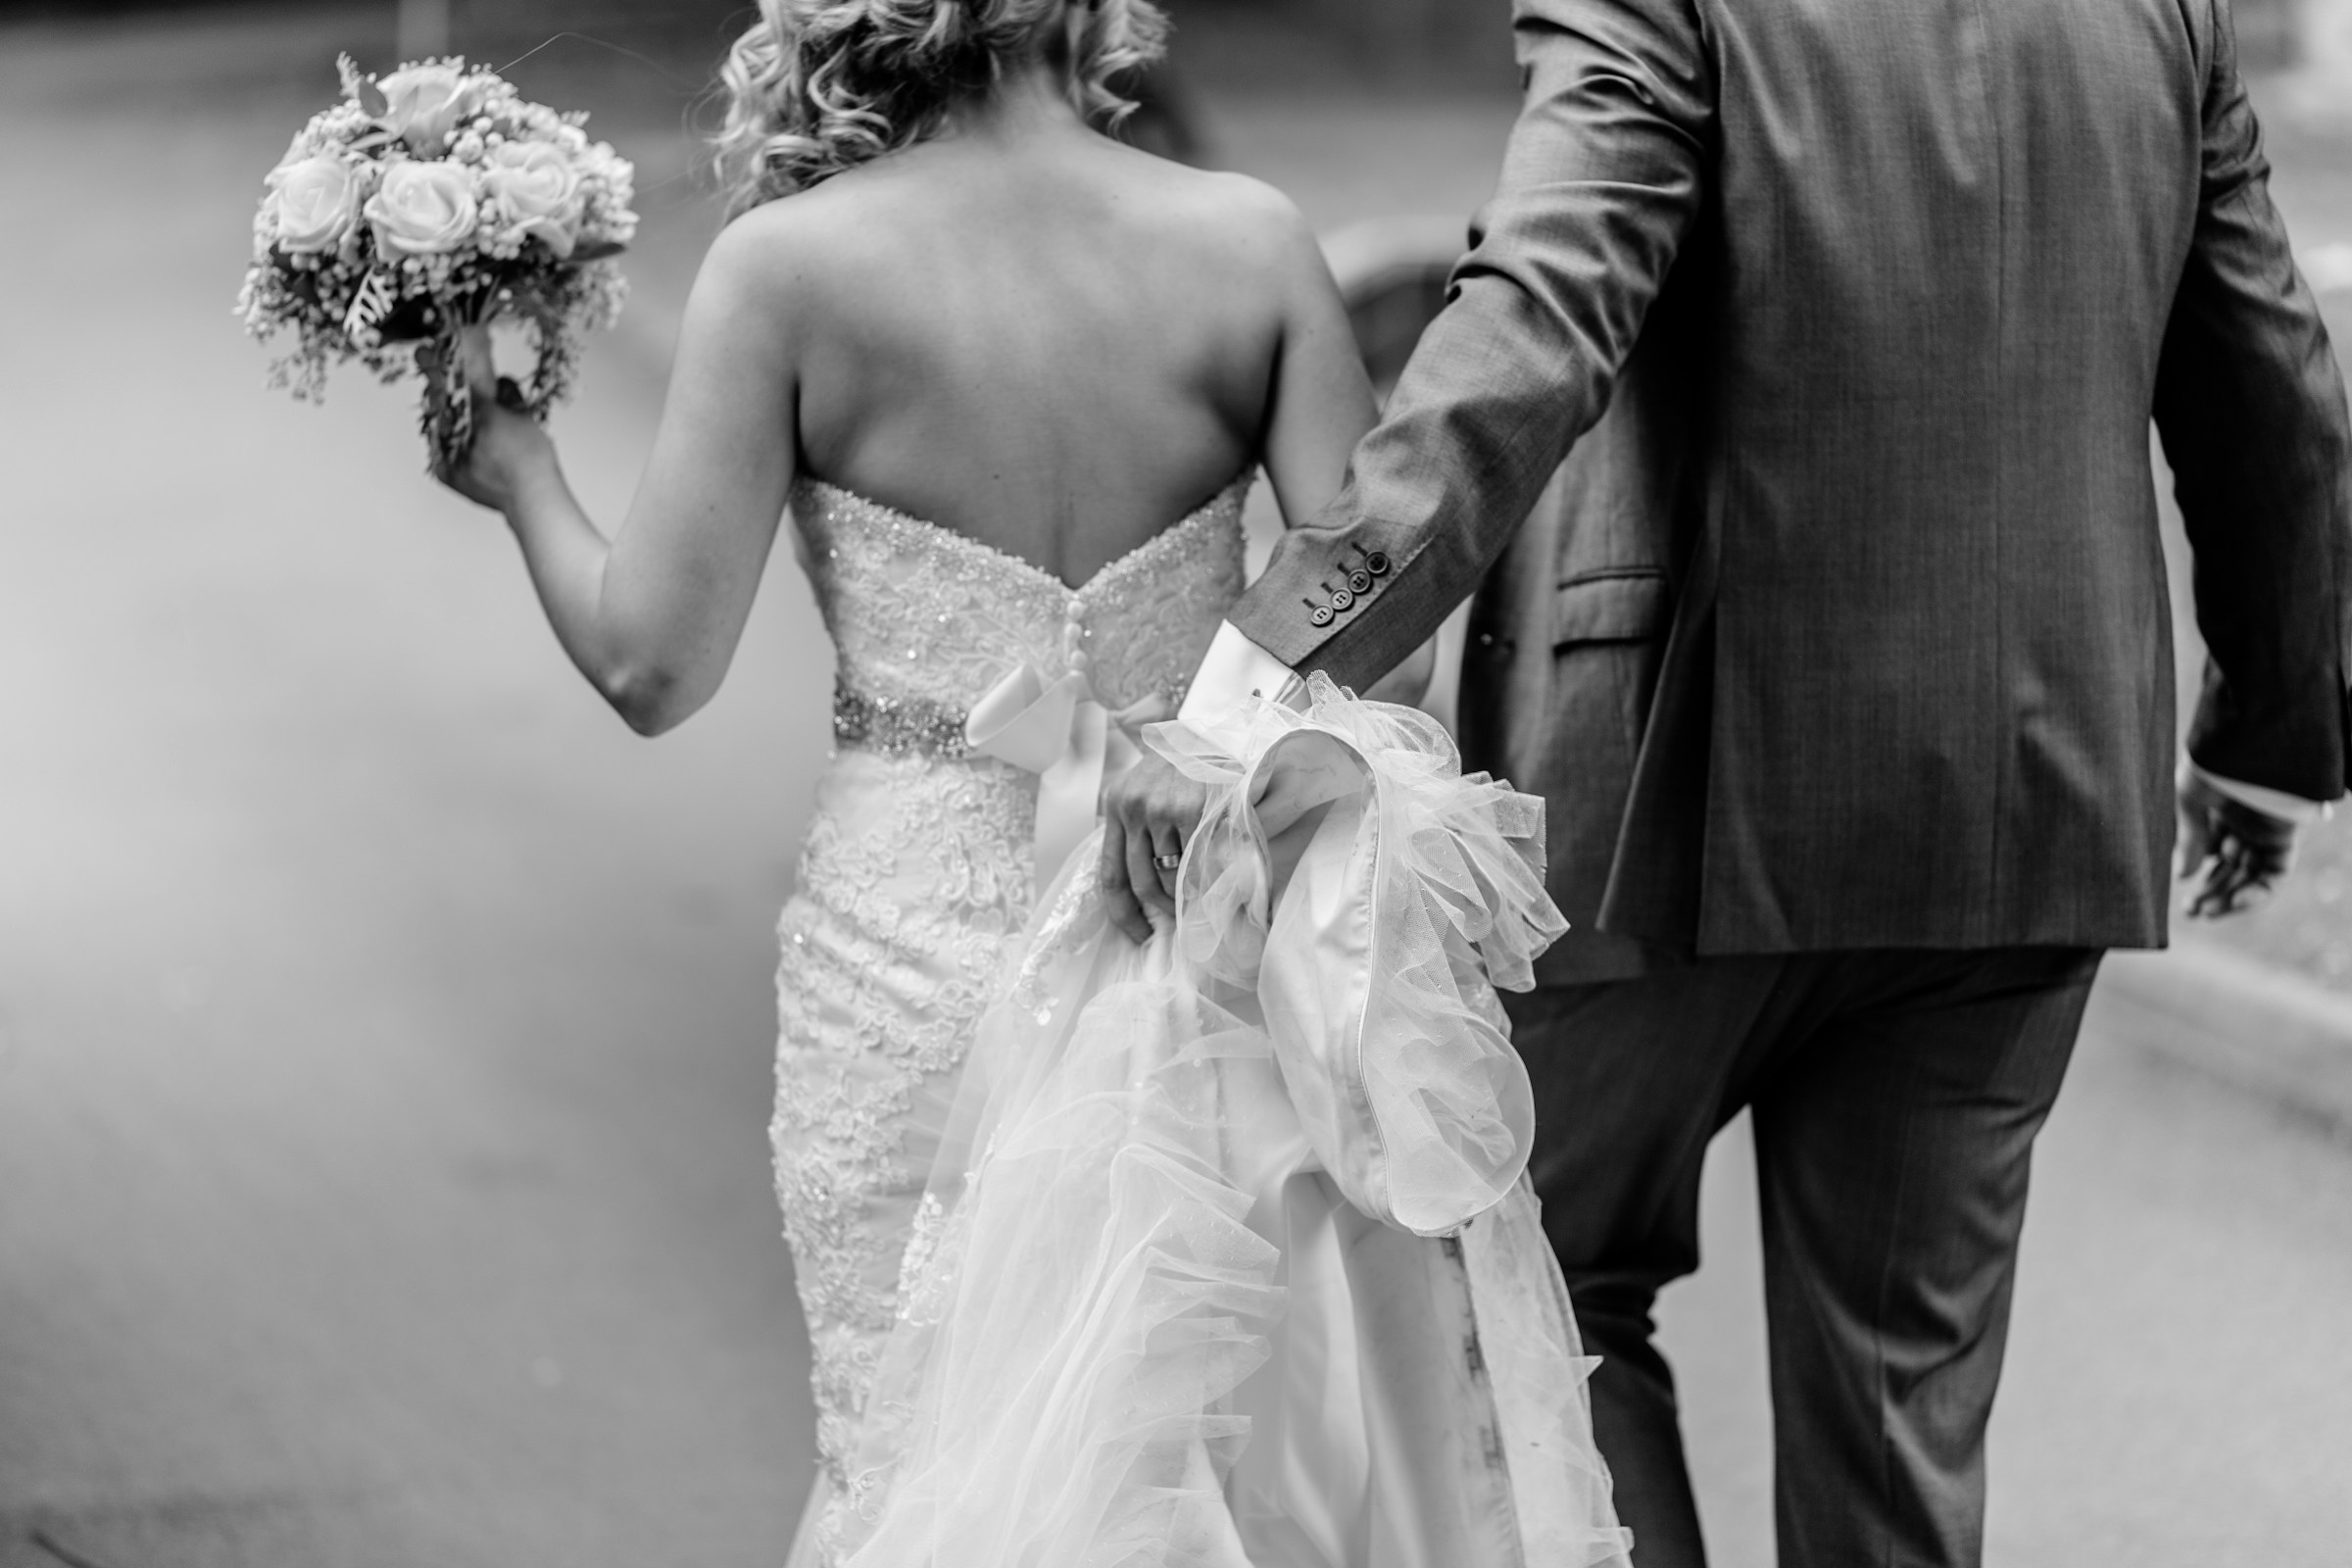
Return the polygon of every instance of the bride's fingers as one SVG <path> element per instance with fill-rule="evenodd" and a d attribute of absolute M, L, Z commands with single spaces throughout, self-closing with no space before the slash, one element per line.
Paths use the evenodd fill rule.
<path fill-rule="evenodd" d="M 1169 913 L 1173 913 L 1173 902 L 1163 887 L 1152 857 L 1157 853 L 1152 836 L 1148 832 L 1128 832 L 1125 838 L 1125 853 L 1128 878 L 1134 897 L 1144 905 L 1156 906 Z M 1147 916 L 1143 941 L 1148 941 L 1151 927 Z"/>
<path fill-rule="evenodd" d="M 463 371 L 466 383 L 478 404 L 496 402 L 498 397 L 498 379 L 488 327 L 477 324 L 460 328 L 456 343 L 458 364 Z"/>
<path fill-rule="evenodd" d="M 1110 922 L 1139 946 L 1150 942 L 1151 924 L 1131 887 L 1126 849 L 1129 835 L 1118 815 L 1105 816 L 1102 855 L 1097 870 L 1098 881 Z"/>
<path fill-rule="evenodd" d="M 1165 901 L 1163 907 L 1170 914 L 1174 913 L 1174 892 L 1185 848 L 1185 838 L 1181 832 L 1172 827 L 1163 826 L 1156 829 L 1152 837 L 1153 884 Z"/>

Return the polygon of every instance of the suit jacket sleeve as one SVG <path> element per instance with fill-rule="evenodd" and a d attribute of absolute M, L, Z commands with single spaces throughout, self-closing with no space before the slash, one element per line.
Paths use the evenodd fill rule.
<path fill-rule="evenodd" d="M 2347 642 L 2352 636 L 2352 450 L 2343 385 L 2313 295 L 2296 271 L 2284 226 L 2270 198 L 2256 121 L 2238 73 L 2227 5 L 2213 7 L 2204 109 L 2202 180 L 2197 223 L 2162 347 L 2154 412 L 2193 551 L 2196 613 L 2210 655 L 2189 746 L 2194 762 L 2213 773 L 2313 800 L 2334 800 L 2346 787 Z"/>
<path fill-rule="evenodd" d="M 1572 442 L 1603 415 L 1615 377 L 1699 207 L 1713 127 L 1713 85 L 1690 0 L 1515 0 L 1514 24 L 1526 94 L 1496 195 L 1473 224 L 1473 248 L 1452 276 L 1447 305 L 1425 333 L 1379 425 L 1357 448 L 1345 491 L 1312 524 L 1288 533 L 1261 578 L 1228 617 L 1250 640 L 1298 669 L 1322 668 L 1345 685 L 1367 686 L 1420 645 L 1476 584 L 1526 515 Z"/>

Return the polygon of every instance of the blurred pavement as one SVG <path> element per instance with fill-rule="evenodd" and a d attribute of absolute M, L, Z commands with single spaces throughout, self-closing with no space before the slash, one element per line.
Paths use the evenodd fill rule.
<path fill-rule="evenodd" d="M 331 86 L 335 48 L 382 49 L 387 6 L 335 19 L 0 33 L 0 210 L 16 219 L 1 260 L 0 712 L 0 1568 L 435 1568 L 773 1565 L 809 1475 L 804 1344 L 767 1181 L 770 933 L 826 739 L 830 654 L 789 559 L 781 554 L 725 694 L 676 738 L 631 738 L 562 662 L 501 527 L 424 481 L 408 395 L 341 376 L 318 411 L 261 387 L 265 358 L 228 317 L 260 176 Z M 2155 1062 L 2096 1019 L 2045 1145 L 1995 1453 L 1994 1561 L 2029 1568 L 2340 1564 L 2352 1535 L 2352 1150 Z M 1294 190 L 1320 225 L 1384 212 L 1465 212 L 1486 193 L 1510 110 L 1499 102 L 1201 91 L 1218 150 Z M 1721 1568 L 1770 1562 L 1751 1200 L 1735 1133 L 1709 1172 L 1707 1267 L 1666 1308 Z M 672 122 L 599 121 L 644 166 L 649 231 L 632 266 L 641 305 L 557 424 L 578 488 L 599 516 L 617 514 L 650 440 L 669 326 L 712 216 L 689 183 Z M 2298 228 L 2352 235 L 2352 181 L 2326 164 L 2279 181 Z"/>

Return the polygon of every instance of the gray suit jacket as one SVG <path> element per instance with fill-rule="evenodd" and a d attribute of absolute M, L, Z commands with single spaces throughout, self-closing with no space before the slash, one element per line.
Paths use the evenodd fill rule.
<path fill-rule="evenodd" d="M 1527 107 L 1451 290 L 1329 514 L 1288 536 L 1232 621 L 1283 661 L 1360 687 L 1395 663 L 1486 577 L 1462 680 L 1466 753 L 1549 802 L 1554 895 L 1580 928 L 1546 964 L 1552 980 L 1631 972 L 1660 955 L 2029 945 L 2154 946 L 2165 940 L 2175 718 L 2167 598 L 2147 440 L 2156 418 L 2195 548 L 2198 616 L 2213 657 L 2190 750 L 2214 772 L 2320 800 L 2344 792 L 2352 595 L 2352 456 L 2341 378 L 2275 211 L 2223 0 L 1516 0 Z"/>

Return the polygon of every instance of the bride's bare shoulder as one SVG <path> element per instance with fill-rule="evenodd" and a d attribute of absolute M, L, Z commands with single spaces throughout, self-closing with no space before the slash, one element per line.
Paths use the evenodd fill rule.
<path fill-rule="evenodd" d="M 1142 246 L 1158 255 L 1181 260 L 1181 266 L 1238 305 L 1245 297 L 1262 308 L 1282 309 L 1290 301 L 1330 287 L 1328 270 L 1314 230 L 1295 201 L 1279 188 L 1244 173 L 1194 169 L 1121 147 L 1118 167 L 1124 193 L 1137 199 L 1121 204 L 1134 215 Z"/>
<path fill-rule="evenodd" d="M 1168 228 L 1192 231 L 1207 244 L 1283 247 L 1311 232 L 1297 204 L 1280 188 L 1241 172 L 1196 169 L 1130 148 L 1113 146 L 1103 154 L 1107 176 L 1125 193 L 1142 198 L 1136 208 Z"/>
<path fill-rule="evenodd" d="M 724 324 L 724 330 L 759 337 L 788 353 L 801 336 L 811 311 L 853 302 L 864 291 L 859 274 L 887 260 L 888 242 L 878 230 L 871 201 L 855 188 L 833 182 L 753 208 L 733 217 L 712 240 L 698 270 L 687 317 Z"/>
<path fill-rule="evenodd" d="M 858 186 L 837 180 L 789 197 L 766 202 L 731 218 L 712 242 L 704 266 L 707 274 L 714 270 L 775 286 L 835 263 L 873 231 L 873 204 Z"/>
<path fill-rule="evenodd" d="M 1104 142 L 1068 163 L 976 168 L 921 149 L 847 172 L 807 191 L 755 208 L 735 218 L 715 239 L 704 266 L 704 285 L 750 305 L 841 304 L 893 296 L 952 256 L 960 267 L 1013 266 L 1008 258 L 1041 244 L 1126 274 L 1187 272 L 1203 285 L 1266 296 L 1328 277 L 1312 230 L 1297 205 L 1277 188 L 1248 175 L 1195 169 Z M 956 244 L 940 244 L 942 229 L 956 233 Z"/>

